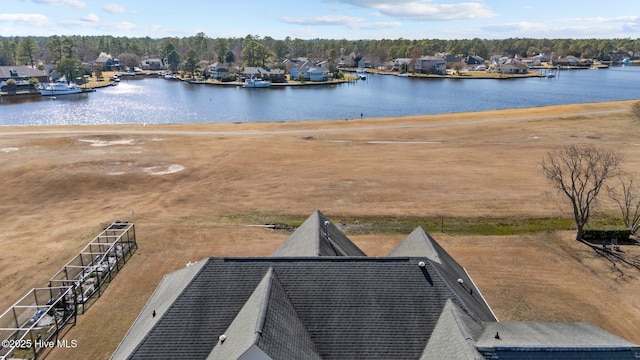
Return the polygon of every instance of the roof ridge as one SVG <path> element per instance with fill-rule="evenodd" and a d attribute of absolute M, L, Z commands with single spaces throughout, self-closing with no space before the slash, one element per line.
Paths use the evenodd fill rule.
<path fill-rule="evenodd" d="M 447 280 L 446 277 L 441 274 L 440 269 L 436 266 L 431 263 L 429 264 L 433 270 L 434 274 L 440 278 L 446 287 L 450 290 L 452 294 L 452 299 L 450 300 L 455 300 L 455 304 L 475 321 L 482 321 L 468 306 L 465 301 L 455 289 L 451 285 Z M 464 282 L 460 282 L 461 287 Z M 461 279 L 457 280 L 460 281 Z"/>
<path fill-rule="evenodd" d="M 266 286 L 263 292 L 263 296 L 260 304 L 260 308 L 256 322 L 255 327 L 254 334 L 262 334 L 263 329 L 268 308 L 269 300 L 270 299 L 272 286 L 275 279 L 274 271 L 272 266 L 270 266 L 265 275 L 264 278 L 266 281 Z M 257 337 L 254 341 L 254 343 L 257 342 Z"/>

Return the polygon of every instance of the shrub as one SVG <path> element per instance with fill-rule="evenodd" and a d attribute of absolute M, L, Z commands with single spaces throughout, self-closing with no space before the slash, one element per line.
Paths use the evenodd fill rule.
<path fill-rule="evenodd" d="M 582 238 L 583 240 L 588 242 L 605 243 L 609 243 L 615 240 L 616 241 L 621 243 L 624 242 L 628 242 L 630 238 L 631 232 L 629 229 L 619 230 L 605 230 L 587 229 L 589 230 L 584 230 Z"/>

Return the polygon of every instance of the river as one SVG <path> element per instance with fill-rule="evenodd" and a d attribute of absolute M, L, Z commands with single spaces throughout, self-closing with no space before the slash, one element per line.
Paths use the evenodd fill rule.
<path fill-rule="evenodd" d="M 118 86 L 103 88 L 89 94 L 38 98 L 0 98 L 0 125 L 139 124 L 196 123 L 223 123 L 347 119 L 415 115 L 474 111 L 622 100 L 640 99 L 640 67 L 627 66 L 596 70 L 561 70 L 556 78 L 532 78 L 503 80 L 487 79 L 418 79 L 385 75 L 369 75 L 366 80 L 343 84 L 322 86 L 273 87 L 265 89 L 246 89 L 241 87 L 194 84 L 151 77 L 135 80 L 122 80 Z"/>

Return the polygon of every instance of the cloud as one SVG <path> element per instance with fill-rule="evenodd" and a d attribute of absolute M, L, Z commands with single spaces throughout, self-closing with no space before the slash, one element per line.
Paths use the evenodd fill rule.
<path fill-rule="evenodd" d="M 427 21 L 431 20 L 438 21 L 489 18 L 496 16 L 496 14 L 486 7 L 484 3 L 480 2 L 465 2 L 450 4 L 442 4 L 434 3 L 428 0 L 334 0 L 337 2 L 364 8 L 373 9 L 377 10 L 380 14 L 395 18 L 416 21 Z"/>
<path fill-rule="evenodd" d="M 299 18 L 295 18 L 287 17 L 281 18 L 282 21 L 289 24 L 305 25 L 312 26 L 345 26 L 352 29 L 369 30 L 387 29 L 390 28 L 400 27 L 402 24 L 398 22 L 366 22 L 366 18 L 345 16 L 317 16 L 319 17 Z"/>
<path fill-rule="evenodd" d="M 138 26 L 132 23 L 128 22 L 117 22 L 119 23 L 115 23 L 111 24 L 111 28 L 115 30 L 125 31 L 128 32 L 136 29 Z"/>
<path fill-rule="evenodd" d="M 316 17 L 299 18 L 285 17 L 281 18 L 281 22 L 282 21 L 289 24 L 306 25 L 351 25 L 358 22 L 362 22 L 366 19 L 360 17 L 338 16 L 318 16 Z"/>
<path fill-rule="evenodd" d="M 50 21 L 45 15 L 39 14 L 0 14 L 0 22 L 24 23 L 31 26 L 44 27 L 50 25 Z"/>
<path fill-rule="evenodd" d="M 108 3 L 104 5 L 102 9 L 106 12 L 113 14 L 122 14 L 130 12 L 123 6 L 116 4 L 112 3 Z"/>
<path fill-rule="evenodd" d="M 99 23 L 100 21 L 99 17 L 96 15 L 92 13 L 91 13 L 82 17 L 81 20 L 82 21 L 89 23 Z"/>
<path fill-rule="evenodd" d="M 90 28 L 94 28 L 100 26 L 100 20 L 98 16 L 92 13 L 90 13 L 77 20 L 68 20 L 60 21 L 60 24 L 64 25 L 81 27 Z"/>
<path fill-rule="evenodd" d="M 417 0 L 334 0 L 329 2 L 335 2 L 352 5 L 354 6 L 366 8 L 374 8 L 377 6 L 382 5 L 395 6 L 402 5 L 414 2 Z"/>
<path fill-rule="evenodd" d="M 558 19 L 555 21 L 561 22 L 584 23 L 606 23 L 625 22 L 623 23 L 630 22 L 636 22 L 640 20 L 640 16 L 619 16 L 621 17 L 606 18 L 602 17 L 582 18 L 570 18 Z"/>
<path fill-rule="evenodd" d="M 494 35 L 510 37 L 524 37 L 539 38 L 550 37 L 561 38 L 565 37 L 578 38 L 614 38 L 620 36 L 621 31 L 634 31 L 632 26 L 627 28 L 624 27 L 607 25 L 597 26 L 590 24 L 570 26 L 562 25 L 555 25 L 558 24 L 555 20 L 553 23 L 531 22 L 521 22 L 498 24 L 483 27 L 482 30 L 490 33 Z"/>
<path fill-rule="evenodd" d="M 33 2 L 41 4 L 51 5 L 58 6 L 62 5 L 66 5 L 78 8 L 86 8 L 86 4 L 79 0 L 32 0 Z"/>
<path fill-rule="evenodd" d="M 421 1 L 404 4 L 400 6 L 394 6 L 387 4 L 377 5 L 373 7 L 381 13 L 391 17 L 419 21 L 430 20 L 443 21 L 469 19 L 490 18 L 496 16 L 493 12 L 480 3 L 439 4 L 433 4 Z"/>
<path fill-rule="evenodd" d="M 401 27 L 403 23 L 397 22 L 374 22 L 372 23 L 367 23 L 357 24 L 353 27 L 364 30 L 371 30 L 388 29 L 392 28 Z"/>

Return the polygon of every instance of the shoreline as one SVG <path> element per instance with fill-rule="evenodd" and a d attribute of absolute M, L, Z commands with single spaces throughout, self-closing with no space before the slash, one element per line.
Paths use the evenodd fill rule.
<path fill-rule="evenodd" d="M 73 132 L 84 133 L 94 131 L 99 128 L 103 132 L 109 132 L 113 130 L 136 130 L 140 132 L 163 131 L 186 131 L 190 133 L 211 131 L 210 128 L 221 128 L 215 135 L 240 135 L 244 132 L 255 135 L 255 131 L 263 130 L 271 134 L 277 134 L 279 128 L 281 134 L 293 131 L 304 131 L 316 128 L 325 128 L 329 125 L 338 127 L 343 132 L 346 124 L 356 130 L 364 126 L 379 125 L 392 126 L 397 122 L 418 125 L 425 121 L 435 121 L 439 119 L 460 118 L 467 118 L 478 119 L 487 116 L 495 116 L 499 118 L 514 117 L 524 120 L 535 117 L 537 113 L 555 113 L 550 117 L 560 117 L 570 114 L 590 113 L 594 111 L 603 112 L 623 112 L 636 101 L 640 101 L 640 99 L 542 106 L 538 107 L 517 108 L 436 114 L 413 115 L 389 117 L 373 117 L 361 119 L 339 120 L 332 119 L 310 120 L 276 121 L 229 123 L 181 123 L 159 124 L 89 124 L 71 125 L 67 124 L 57 125 L 6 125 L 0 124 L 0 136 L 21 133 L 25 135 L 37 134 L 43 131 L 55 133 L 64 133 Z M 24 131 L 24 129 L 40 129 L 36 131 Z M 527 116 L 522 116 L 522 114 L 534 114 Z"/>

